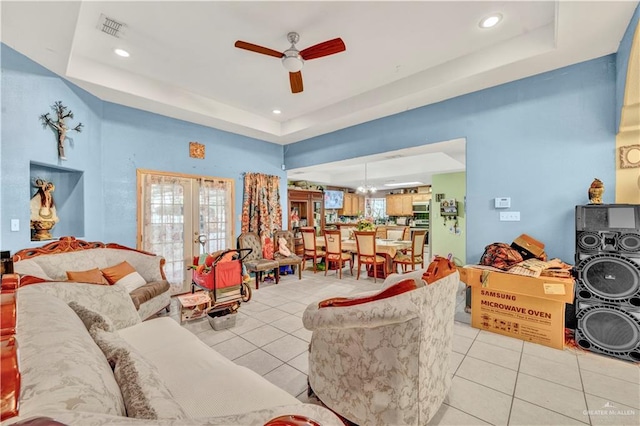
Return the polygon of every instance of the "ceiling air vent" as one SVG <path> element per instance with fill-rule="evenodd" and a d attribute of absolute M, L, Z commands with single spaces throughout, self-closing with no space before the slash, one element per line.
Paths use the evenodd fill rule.
<path fill-rule="evenodd" d="M 98 25 L 98 29 L 105 33 L 114 37 L 120 38 L 124 29 L 126 25 L 115 20 L 101 13 Z"/>

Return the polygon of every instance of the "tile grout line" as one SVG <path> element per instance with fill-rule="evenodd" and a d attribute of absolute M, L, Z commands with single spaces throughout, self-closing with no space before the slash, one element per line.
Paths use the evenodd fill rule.
<path fill-rule="evenodd" d="M 444 402 L 443 401 L 442 405 L 445 405 L 451 408 L 467 414 L 467 415 L 479 420 L 484 423 L 491 425 L 492 423 L 479 417 L 476 415 L 466 412 L 464 409 L 458 408 Z"/>
<path fill-rule="evenodd" d="M 511 399 L 511 403 L 509 409 L 509 413 L 507 419 L 507 425 L 509 425 L 511 420 L 511 416 L 513 412 L 513 406 L 515 398 L 515 394 L 518 382 L 518 380 L 520 373 L 520 369 L 522 364 L 522 360 L 524 352 L 524 343 L 522 343 L 522 344 L 518 365 L 516 372 L 516 376 L 512 391 Z"/>

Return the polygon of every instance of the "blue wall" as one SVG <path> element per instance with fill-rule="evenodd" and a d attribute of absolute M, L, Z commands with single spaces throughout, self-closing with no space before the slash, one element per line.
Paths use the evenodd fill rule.
<path fill-rule="evenodd" d="M 243 172 L 257 172 L 280 176 L 281 180 L 280 190 L 282 199 L 286 200 L 286 172 L 281 171 L 282 157 L 282 146 L 221 131 L 106 102 L 104 108 L 102 153 L 105 170 L 102 190 L 107 201 L 104 220 L 105 226 L 104 240 L 120 242 L 135 247 L 136 225 L 136 169 L 146 169 L 235 179 L 235 227 L 236 235 L 240 234 L 240 222 L 238 218 L 242 210 Z M 205 160 L 189 158 L 189 141 L 195 141 L 205 145 L 206 155 Z"/>
<path fill-rule="evenodd" d="M 55 140 L 51 133 L 43 130 L 38 119 L 55 100 L 62 100 L 86 126 L 82 134 L 72 134 L 74 145 L 67 148 L 68 161 L 60 165 L 85 172 L 85 238 L 135 245 L 136 168 L 141 168 L 216 176 L 236 179 L 236 216 L 240 214 L 243 172 L 252 171 L 281 176 L 283 201 L 286 187 L 285 174 L 279 167 L 284 162 L 289 169 L 462 137 L 467 139 L 467 262 L 478 260 L 485 245 L 495 241 L 511 241 L 521 233 L 528 233 L 545 242 L 550 256 L 572 262 L 574 249 L 574 205 L 587 203 L 587 188 L 595 176 L 606 182 L 605 203 L 613 202 L 615 182 L 615 139 L 616 119 L 621 103 L 618 90 L 624 83 L 619 67 L 628 60 L 627 38 L 638 23 L 637 9 L 619 53 L 409 111 L 290 145 L 283 148 L 277 145 L 101 101 L 2 44 L 2 136 L 0 164 L 2 225 L 0 229 L 0 249 L 15 250 L 30 246 L 28 223 L 29 162 L 58 165 Z M 512 210 L 521 212 L 521 222 L 498 222 L 498 212 L 492 207 L 493 197 L 512 197 Z M 206 144 L 207 160 L 190 159 L 187 154 L 189 140 Z M 10 218 L 20 218 L 21 232 L 9 232 Z M 240 222 L 236 217 L 236 233 Z"/>
<path fill-rule="evenodd" d="M 573 263 L 575 243 L 574 213 L 575 205 L 588 203 L 587 189 L 595 176 L 603 180 L 609 189 L 604 196 L 604 203 L 613 202 L 615 179 L 615 55 L 605 57 L 535 76 L 359 125 L 290 145 L 285 151 L 285 163 L 289 169 L 457 138 L 466 138 L 467 206 L 466 252 L 468 263 L 477 263 L 486 244 L 498 241 L 510 242 L 522 233 L 527 233 L 546 243 L 549 255 Z M 496 197 L 512 197 L 511 210 L 521 212 L 521 222 L 500 222 L 492 201 Z"/>
<path fill-rule="evenodd" d="M 616 122 L 615 126 L 616 132 L 619 128 L 622 107 L 624 100 L 624 95 L 627 73 L 633 38 L 640 19 L 640 4 L 636 9 L 630 21 L 630 23 L 620 43 L 616 57 L 616 68 L 617 72 L 616 83 Z M 636 79 L 640 79 L 640 76 L 635 76 Z"/>
<path fill-rule="evenodd" d="M 281 180 L 281 194 L 286 194 L 286 173 L 281 170 L 282 158 L 282 146 L 102 101 L 2 44 L 2 113 L 0 175 L 3 189 L 1 195 L 2 225 L 0 229 L 0 249 L 13 251 L 39 245 L 30 241 L 29 218 L 29 200 L 31 193 L 29 168 L 31 162 L 83 171 L 85 210 L 85 234 L 75 236 L 92 241 L 115 242 L 129 246 L 136 246 L 136 169 L 140 168 L 235 179 L 235 231 L 239 235 L 244 172 L 257 172 L 280 176 Z M 52 131 L 43 129 L 38 116 L 49 111 L 49 106 L 60 99 L 76 116 L 70 123 L 82 122 L 84 126 L 82 133 L 69 132 L 74 144 L 65 143 L 67 161 L 58 160 L 56 139 Z M 189 158 L 189 141 L 196 141 L 206 146 L 206 160 L 200 160 Z M 20 219 L 20 232 L 10 232 L 10 221 L 14 218 Z"/>
<path fill-rule="evenodd" d="M 85 203 L 85 237 L 90 240 L 100 240 L 103 234 L 103 214 L 102 173 L 103 167 L 100 154 L 102 126 L 102 101 L 38 65 L 24 56 L 2 44 L 2 113 L 2 123 L 1 138 L 2 154 L 0 171 L 3 189 L 0 206 L 3 220 L 0 235 L 0 247 L 4 250 L 14 250 L 40 245 L 30 241 L 29 216 L 29 199 L 33 191 L 30 179 L 30 162 L 84 171 Z M 39 116 L 47 112 L 52 113 L 50 107 L 56 101 L 62 101 L 74 114 L 73 125 L 82 122 L 84 126 L 81 133 L 69 132 L 69 137 L 74 141 L 66 141 L 65 146 L 67 161 L 59 161 L 57 155 L 57 137 L 50 129 L 43 129 Z M 20 219 L 20 232 L 10 232 L 10 219 Z"/>

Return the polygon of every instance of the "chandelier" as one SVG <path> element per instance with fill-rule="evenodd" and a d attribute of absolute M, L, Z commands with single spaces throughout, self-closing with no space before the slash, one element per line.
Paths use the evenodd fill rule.
<path fill-rule="evenodd" d="M 374 186 L 368 185 L 367 178 L 367 163 L 365 163 L 364 184 L 364 185 L 359 186 L 357 189 L 358 192 L 365 194 L 372 194 L 376 192 L 377 188 Z"/>

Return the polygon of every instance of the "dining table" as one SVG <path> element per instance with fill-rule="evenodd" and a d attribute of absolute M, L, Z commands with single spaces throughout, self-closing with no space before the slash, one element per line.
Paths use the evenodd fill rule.
<path fill-rule="evenodd" d="M 376 253 L 384 257 L 386 261 L 383 269 L 381 278 L 385 278 L 388 274 L 393 272 L 393 259 L 398 251 L 408 249 L 410 249 L 412 245 L 412 241 L 408 240 L 376 239 Z M 342 239 L 342 247 L 343 251 L 348 251 L 353 254 L 357 254 L 357 247 L 355 239 Z M 325 248 L 325 243 L 324 236 L 318 236 L 316 239 L 316 246 L 319 248 Z M 369 271 L 369 275 L 372 276 L 372 271 Z"/>

